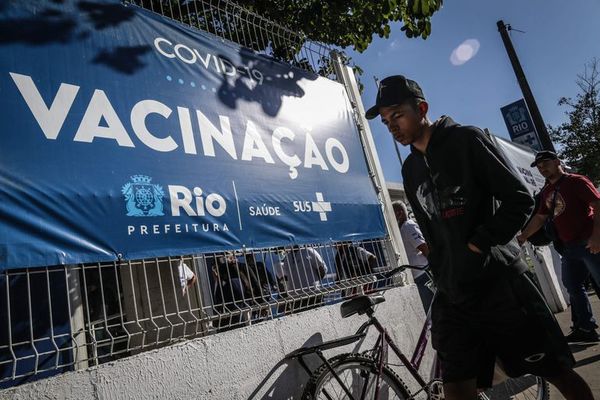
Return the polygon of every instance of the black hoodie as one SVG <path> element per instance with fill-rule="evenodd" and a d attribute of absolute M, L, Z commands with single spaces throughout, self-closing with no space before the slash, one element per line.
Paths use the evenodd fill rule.
<path fill-rule="evenodd" d="M 461 126 L 448 117 L 442 117 L 432 125 L 432 136 L 424 154 L 414 148 L 404 164 L 402 170 L 405 191 L 419 225 L 430 248 L 429 261 L 437 288 L 451 303 L 460 304 L 477 301 L 478 294 L 485 292 L 500 277 L 513 272 L 524 272 L 525 264 L 519 261 L 519 247 L 513 237 L 523 225 L 532 210 L 533 200 L 522 182 L 501 153 L 481 129 L 468 126 Z M 477 254 L 467 248 L 468 241 L 478 247 L 484 254 Z"/>

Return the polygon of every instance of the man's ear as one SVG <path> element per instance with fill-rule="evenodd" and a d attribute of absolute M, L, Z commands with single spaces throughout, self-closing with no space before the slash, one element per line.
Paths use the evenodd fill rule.
<path fill-rule="evenodd" d="M 560 169 L 562 167 L 564 172 L 564 167 L 561 163 L 561 161 L 557 159 L 555 159 L 551 160 L 551 165 L 552 165 L 555 167 L 553 168 Z"/>
<path fill-rule="evenodd" d="M 419 115 L 421 118 L 425 118 L 427 114 L 428 110 L 428 103 L 424 101 L 423 101 L 418 104 Z"/>

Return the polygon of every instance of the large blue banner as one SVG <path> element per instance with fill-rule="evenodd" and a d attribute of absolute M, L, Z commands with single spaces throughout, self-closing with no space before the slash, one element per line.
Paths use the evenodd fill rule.
<path fill-rule="evenodd" d="M 140 258 L 232 249 L 347 239 L 363 239 L 384 236 L 385 229 L 380 204 L 370 179 L 350 105 L 342 85 L 273 60 L 139 8 L 109 1 L 43 1 L 3 1 L 0 7 L 0 268 L 10 268 Z"/>

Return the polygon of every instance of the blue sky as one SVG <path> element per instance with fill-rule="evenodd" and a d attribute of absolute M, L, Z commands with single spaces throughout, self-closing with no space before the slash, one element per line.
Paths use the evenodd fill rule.
<path fill-rule="evenodd" d="M 347 52 L 364 70 L 362 80 L 365 87 L 362 99 L 366 109 L 374 103 L 376 88 L 373 79 L 374 75 L 381 79 L 389 75 L 402 74 L 419 82 L 430 105 L 429 117 L 433 120 L 442 115 L 449 115 L 459 123 L 487 128 L 498 136 L 509 137 L 500 111 L 501 107 L 519 99 L 522 95 L 496 25 L 499 19 L 526 33 L 511 31 L 511 39 L 546 124 L 558 125 L 566 121 L 565 108 L 557 105 L 561 96 L 574 97 L 578 92 L 575 79 L 584 72 L 584 66 L 595 57 L 600 58 L 600 0 L 527 0 L 484 1 L 470 0 L 446 0 L 444 7 L 432 17 L 432 33 L 427 40 L 406 38 L 398 23 L 392 26 L 392 33 L 388 39 L 376 38 L 365 53 Z M 375 119 L 370 124 L 386 179 L 395 182 L 401 182 L 400 166 L 390 137 L 379 120 Z M 450 55 L 465 41 L 473 47 L 479 46 L 478 51 L 462 65 L 453 65 Z M 400 146 L 403 159 L 408 153 L 407 149 Z M 461 55 L 469 55 L 463 46 Z"/>

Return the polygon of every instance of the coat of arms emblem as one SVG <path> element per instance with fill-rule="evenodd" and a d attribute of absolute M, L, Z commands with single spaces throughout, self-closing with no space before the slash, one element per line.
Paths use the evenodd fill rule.
<path fill-rule="evenodd" d="M 127 212 L 127 216 L 143 217 L 150 216 L 163 216 L 163 202 L 164 192 L 161 186 L 156 184 L 151 184 L 152 178 L 144 175 L 135 175 L 131 177 L 131 182 L 127 182 L 122 188 L 122 193 L 125 198 Z"/>
<path fill-rule="evenodd" d="M 510 124 L 512 125 L 516 125 L 524 121 L 526 121 L 527 117 L 526 116 L 525 111 L 522 107 L 516 106 L 509 108 L 507 115 L 507 119 L 508 119 Z"/>

